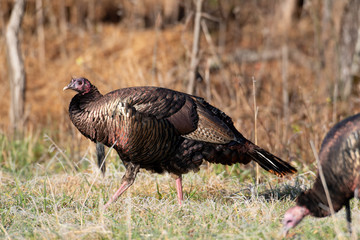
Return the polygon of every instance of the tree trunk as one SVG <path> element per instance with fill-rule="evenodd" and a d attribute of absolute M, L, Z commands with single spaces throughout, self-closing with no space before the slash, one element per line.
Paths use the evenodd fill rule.
<path fill-rule="evenodd" d="M 44 21 L 43 4 L 43 0 L 36 0 L 36 23 L 37 25 L 36 32 L 37 30 L 38 47 L 39 60 L 41 67 L 40 69 L 41 71 L 45 69 L 46 68 L 45 63 L 45 40 Z"/>
<path fill-rule="evenodd" d="M 358 35 L 356 44 L 355 49 L 354 56 L 351 68 L 351 74 L 356 77 L 359 78 L 360 74 L 360 27 L 359 25 L 358 32 L 357 36 Z"/>
<path fill-rule="evenodd" d="M 10 84 L 11 95 L 10 112 L 10 125 L 14 133 L 21 132 L 24 121 L 24 114 L 25 92 L 25 74 L 24 65 L 21 53 L 20 43 L 18 35 L 20 30 L 25 9 L 25 0 L 17 0 L 13 8 L 7 28 L 6 33 L 6 45 L 7 53 L 8 73 Z"/>
<path fill-rule="evenodd" d="M 5 3 L 4 5 L 3 1 L 0 1 L 0 32 L 1 36 L 4 36 L 5 32 L 4 28 L 5 30 L 4 14 L 4 9 Z"/>
<path fill-rule="evenodd" d="M 60 27 L 61 41 L 62 43 L 60 49 L 61 54 L 61 58 L 64 59 L 67 57 L 66 43 L 67 39 L 67 32 L 68 28 L 66 16 L 66 8 L 65 1 L 60 1 L 60 6 L 59 4 L 60 12 L 60 18 L 59 23 Z"/>
<path fill-rule="evenodd" d="M 360 20 L 359 14 L 360 6 L 360 2 L 357 0 L 351 0 L 346 7 L 341 21 L 341 26 L 339 44 L 339 54 L 340 76 L 340 83 L 339 88 L 342 99 L 346 99 L 350 96 L 352 87 L 352 78 L 353 78 L 351 70 L 354 57 L 355 49 L 358 36 L 358 32 Z"/>
<path fill-rule="evenodd" d="M 200 35 L 200 26 L 201 18 L 202 4 L 203 0 L 197 0 L 196 3 L 196 10 L 194 26 L 194 36 L 192 49 L 189 76 L 189 82 L 187 90 L 187 93 L 192 94 L 194 93 L 195 87 L 196 74 L 198 66 L 199 61 L 198 56 L 199 49 Z"/>

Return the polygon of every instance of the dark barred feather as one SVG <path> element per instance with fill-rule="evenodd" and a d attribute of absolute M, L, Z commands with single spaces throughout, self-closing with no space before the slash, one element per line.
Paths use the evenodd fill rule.
<path fill-rule="evenodd" d="M 327 133 L 322 143 L 319 155 L 321 166 L 332 203 L 335 212 L 339 211 L 343 206 L 347 204 L 350 199 L 354 197 L 354 192 L 360 188 L 360 114 L 358 114 L 353 116 L 349 117 L 338 123 Z M 325 190 L 319 175 L 319 173 L 312 188 L 299 196 L 296 203 L 300 206 L 306 206 L 310 211 L 312 216 L 321 217 L 327 216 L 330 214 L 328 201 L 327 200 Z"/>
<path fill-rule="evenodd" d="M 203 160 L 214 163 L 219 163 L 227 165 L 238 163 L 246 164 L 252 160 L 256 161 L 266 170 L 280 176 L 297 171 L 279 158 L 251 143 L 241 133 L 236 130 L 230 117 L 220 110 L 210 105 L 204 99 L 168 89 L 153 87 L 135 87 L 116 90 L 103 96 L 96 87 L 90 84 L 89 92 L 79 93 L 72 99 L 69 110 L 71 120 L 83 135 L 97 143 L 97 153 L 98 165 L 103 173 L 106 169 L 104 158 L 105 154 L 104 145 L 108 147 L 113 146 L 126 166 L 130 163 L 158 173 L 167 172 L 179 175 L 192 171 L 197 171 Z"/>

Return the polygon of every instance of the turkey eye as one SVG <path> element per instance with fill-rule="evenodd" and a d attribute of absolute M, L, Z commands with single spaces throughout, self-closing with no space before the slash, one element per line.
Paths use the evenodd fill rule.
<path fill-rule="evenodd" d="M 78 85 L 82 85 L 84 83 L 82 81 L 78 81 L 77 83 Z"/>

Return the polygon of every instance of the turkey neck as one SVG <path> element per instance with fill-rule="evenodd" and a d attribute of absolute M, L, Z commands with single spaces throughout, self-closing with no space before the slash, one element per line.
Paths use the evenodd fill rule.
<path fill-rule="evenodd" d="M 97 125 L 101 119 L 99 106 L 102 105 L 98 103 L 102 100 L 103 96 L 98 90 L 95 86 L 91 86 L 90 92 L 83 94 L 79 93 L 72 98 L 69 108 L 69 115 L 71 120 L 76 127 L 82 134 L 90 139 L 95 142 L 97 140 L 96 131 Z"/>
<path fill-rule="evenodd" d="M 323 187 L 322 183 L 318 177 L 315 182 L 313 188 L 300 195 L 297 200 L 297 205 L 304 206 L 309 210 L 311 215 L 315 217 L 325 217 L 331 214 L 324 187 Z M 342 184 L 342 180 L 341 182 L 338 178 L 335 184 L 331 184 L 331 181 L 327 181 L 327 186 L 329 190 L 331 201 L 335 212 L 339 211 L 346 202 L 353 197 L 353 191 L 346 188 L 346 184 Z"/>
<path fill-rule="evenodd" d="M 82 94 L 78 93 L 73 99 L 74 101 L 75 97 L 77 101 L 78 100 L 81 105 L 86 106 L 94 102 L 99 100 L 99 99 L 103 97 L 103 96 L 95 86 L 91 86 L 90 91 L 84 94 Z"/>

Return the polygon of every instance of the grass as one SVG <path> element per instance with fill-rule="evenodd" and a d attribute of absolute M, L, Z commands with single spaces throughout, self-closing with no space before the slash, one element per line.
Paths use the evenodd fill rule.
<path fill-rule="evenodd" d="M 199 173 L 191 173 L 184 176 L 185 203 L 182 207 L 177 205 L 175 183 L 169 176 L 140 172 L 135 183 L 126 194 L 106 211 L 102 211 L 102 206 L 119 186 L 124 169 L 115 152 L 109 153 L 107 174 L 103 178 L 95 164 L 94 147 L 72 125 L 68 117 L 68 105 L 74 93 L 61 91 L 72 76 L 83 76 L 88 78 L 104 93 L 123 87 L 146 85 L 153 85 L 186 91 L 190 49 L 192 44 L 191 23 L 180 22 L 157 29 L 150 27 L 145 28 L 134 26 L 137 14 L 125 19 L 132 24 L 113 24 L 97 21 L 92 30 L 70 21 L 65 34 L 58 23 L 50 20 L 53 14 L 60 19 L 57 1 L 46 1 L 45 45 L 40 47 L 36 32 L 35 2 L 30 0 L 22 31 L 22 45 L 27 79 L 25 119 L 27 128 L 35 129 L 20 140 L 13 140 L 6 134 L 9 124 L 10 89 L 7 71 L 0 71 L 0 181 L 0 239 L 191 239 L 281 239 L 281 218 L 287 209 L 295 204 L 294 200 L 300 191 L 310 187 L 315 178 L 316 164 L 309 142 L 313 141 L 317 151 L 325 134 L 337 121 L 360 111 L 360 105 L 357 81 L 349 99 L 341 99 L 335 94 L 339 73 L 337 43 L 334 29 L 327 31 L 329 43 L 320 44 L 322 33 L 315 18 L 321 19 L 322 6 L 311 0 L 299 20 L 294 21 L 287 35 L 287 43 L 292 56 L 285 65 L 282 56 L 269 60 L 247 61 L 236 61 L 237 52 L 251 50 L 265 56 L 265 52 L 276 52 L 282 48 L 283 33 L 276 28 L 276 1 L 222 1 L 225 13 L 227 4 L 231 15 L 226 22 L 226 34 L 221 34 L 216 26 L 208 22 L 213 45 L 219 42 L 219 56 L 214 55 L 208 41 L 202 36 L 200 44 L 201 52 L 199 71 L 203 76 L 209 75 L 209 80 L 196 82 L 196 93 L 231 116 L 237 129 L 251 140 L 257 139 L 260 146 L 290 162 L 299 170 L 299 174 L 283 179 L 279 179 L 261 170 L 258 186 L 255 177 L 255 165 L 239 166 L 204 165 Z M 289 234 L 291 239 L 347 239 L 345 213 L 342 209 L 335 217 L 335 222 L 331 218 L 317 219 L 308 216 Z M 352 200 L 354 238 L 359 238 L 360 228 L 359 200 Z M 287 72 L 288 116 L 284 118 L 283 82 L 283 72 Z M 0 66 L 6 66 L 5 37 L 0 38 Z M 46 67 L 39 60 L 39 50 L 43 46 L 46 50 Z M 70 0 L 70 11 L 80 6 Z M 224 36 L 224 46 L 220 46 L 220 36 Z M 256 78 L 256 98 L 252 84 Z M 209 14 L 216 17 L 218 13 L 209 9 Z M 322 50 L 321 44 L 327 49 L 323 57 Z M 211 64 L 216 57 L 221 63 Z M 317 67 L 324 59 L 324 66 Z"/>
<path fill-rule="evenodd" d="M 32 138 L 24 138 L 23 142 L 10 141 L 2 136 L 0 144 L 7 147 L 7 152 L 3 147 L 0 188 L 0 239 L 191 239 L 281 239 L 281 222 L 284 212 L 294 204 L 294 200 L 300 191 L 310 187 L 314 172 L 302 173 L 290 178 L 280 179 L 261 171 L 261 183 L 256 186 L 253 172 L 236 166 L 232 170 L 219 165 L 204 166 L 198 173 L 190 173 L 184 176 L 185 201 L 181 207 L 177 204 L 175 184 L 171 176 L 154 174 L 144 171 L 140 172 L 133 186 L 116 202 L 104 211 L 102 207 L 104 203 L 118 187 L 124 170 L 115 154 L 109 154 L 107 174 L 103 178 L 96 166 L 93 148 L 85 151 L 74 172 L 65 158 L 71 158 L 69 152 L 63 151 L 58 146 L 54 147 L 56 140 L 49 141 L 39 135 L 33 135 Z M 343 210 L 334 216 L 341 232 L 334 231 L 334 223 L 330 218 L 318 219 L 308 217 L 296 228 L 290 232 L 290 237 L 297 239 L 322 239 L 347 238 L 345 212 Z M 352 200 L 353 228 L 359 238 L 360 235 L 360 217 L 358 200 Z M 46 156 L 52 160 L 43 162 L 39 156 Z M 37 146 L 29 149 L 29 145 L 35 146 L 44 144 L 41 152 Z M 24 152 L 28 155 L 18 154 Z"/>

